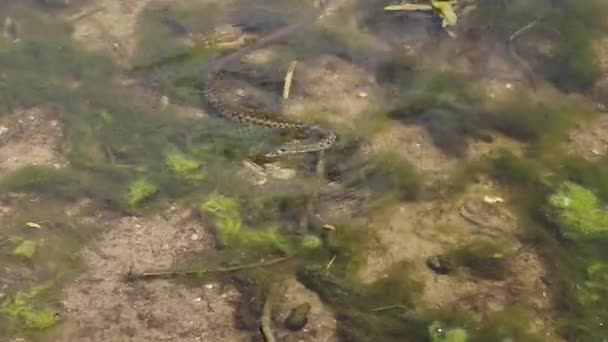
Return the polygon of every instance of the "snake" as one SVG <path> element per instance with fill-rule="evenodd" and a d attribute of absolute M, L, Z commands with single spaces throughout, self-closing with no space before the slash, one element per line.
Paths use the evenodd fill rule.
<path fill-rule="evenodd" d="M 267 158 L 275 158 L 286 155 L 314 152 L 320 152 L 331 148 L 337 140 L 336 134 L 330 129 L 316 125 L 276 118 L 277 114 L 273 113 L 250 110 L 241 108 L 237 109 L 229 108 L 223 104 L 216 90 L 216 83 L 225 65 L 246 55 L 257 49 L 264 47 L 283 39 L 304 26 L 314 24 L 324 13 L 330 2 L 326 0 L 321 2 L 316 14 L 311 18 L 306 18 L 293 24 L 280 28 L 261 38 L 249 46 L 237 50 L 219 58 L 208 68 L 202 92 L 208 106 L 223 118 L 235 122 L 246 125 L 286 130 L 298 131 L 310 136 L 317 135 L 322 138 L 310 143 L 290 143 L 279 146 L 263 155 Z"/>

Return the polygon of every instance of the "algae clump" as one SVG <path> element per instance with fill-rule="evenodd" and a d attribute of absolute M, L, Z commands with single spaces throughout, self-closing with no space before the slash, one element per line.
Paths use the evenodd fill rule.
<path fill-rule="evenodd" d="M 255 231 L 247 230 L 243 230 L 243 224 L 238 204 L 234 199 L 215 194 L 209 197 L 201 206 L 201 211 L 213 214 L 218 239 L 220 243 L 225 246 L 233 246 L 238 247 L 243 246 L 250 247 L 254 249 L 278 249 L 285 252 L 291 249 L 289 243 L 286 238 L 279 234 L 277 229 L 271 229 Z"/>
<path fill-rule="evenodd" d="M 13 250 L 12 254 L 16 256 L 21 257 L 25 259 L 31 259 L 34 255 L 35 254 L 37 249 L 37 245 L 35 241 L 28 240 L 24 240 Z"/>
<path fill-rule="evenodd" d="M 468 334 L 464 329 L 458 328 L 454 328 L 445 330 L 439 322 L 434 322 L 429 326 L 428 330 L 431 342 L 466 342 L 468 338 Z"/>
<path fill-rule="evenodd" d="M 600 207 L 600 202 L 593 192 L 581 186 L 571 182 L 564 182 L 554 194 L 549 197 L 549 218 L 558 225 L 561 233 L 567 238 L 572 240 L 576 240 L 593 237 L 602 234 L 608 233 L 608 212 Z"/>
<path fill-rule="evenodd" d="M 317 249 L 321 247 L 323 243 L 323 241 L 318 237 L 314 235 L 308 235 L 303 238 L 301 242 L 301 246 L 306 249 Z"/>
<path fill-rule="evenodd" d="M 206 178 L 206 174 L 201 168 L 201 164 L 197 161 L 189 157 L 176 149 L 170 149 L 165 156 L 165 162 L 168 168 L 175 174 L 180 177 L 188 179 L 197 180 L 202 180 Z"/>
<path fill-rule="evenodd" d="M 128 191 L 126 195 L 126 200 L 129 207 L 134 207 L 140 204 L 147 199 L 148 199 L 158 192 L 158 187 L 155 185 L 144 179 L 140 179 L 135 181 L 129 186 Z"/>
<path fill-rule="evenodd" d="M 59 320 L 59 316 L 53 311 L 47 308 L 36 308 L 32 303 L 33 299 L 38 295 L 42 288 L 35 288 L 29 293 L 18 292 L 15 296 L 4 301 L 0 306 L 0 313 L 4 314 L 13 319 L 17 320 L 28 328 L 31 329 L 41 330 L 49 328 L 57 324 Z"/>

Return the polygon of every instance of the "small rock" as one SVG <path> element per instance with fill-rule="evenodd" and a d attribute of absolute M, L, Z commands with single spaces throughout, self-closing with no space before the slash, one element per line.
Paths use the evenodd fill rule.
<path fill-rule="evenodd" d="M 8 128 L 4 126 L 0 126 L 0 135 L 4 134 L 4 133 L 8 132 L 9 129 Z"/>
<path fill-rule="evenodd" d="M 501 197 L 493 196 L 484 196 L 484 199 L 483 199 L 485 203 L 494 204 L 499 203 L 503 203 L 504 201 Z"/>
<path fill-rule="evenodd" d="M 199 235 L 195 233 L 191 235 L 190 239 L 193 241 L 197 241 L 199 239 Z"/>
<path fill-rule="evenodd" d="M 441 255 L 434 255 L 427 258 L 426 263 L 427 267 L 428 267 L 437 274 L 444 275 L 448 274 L 453 271 L 453 266 L 449 259 L 445 256 Z"/>
<path fill-rule="evenodd" d="M 168 97 L 166 96 L 162 96 L 160 99 L 161 108 L 166 108 L 170 103 L 170 101 Z"/>
<path fill-rule="evenodd" d="M 213 289 L 214 285 L 212 284 L 206 284 L 205 287 L 207 289 Z"/>

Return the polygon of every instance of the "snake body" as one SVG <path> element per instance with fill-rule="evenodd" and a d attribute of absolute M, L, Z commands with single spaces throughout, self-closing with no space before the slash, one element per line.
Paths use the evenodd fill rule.
<path fill-rule="evenodd" d="M 207 71 L 206 80 L 202 92 L 209 107 L 215 111 L 223 118 L 243 124 L 285 130 L 296 130 L 311 135 L 321 135 L 320 139 L 312 143 L 303 143 L 283 145 L 263 155 L 268 158 L 275 158 L 283 155 L 322 151 L 331 148 L 338 138 L 332 130 L 314 125 L 268 117 L 273 114 L 244 110 L 227 108 L 222 102 L 216 91 L 215 83 L 223 67 L 230 62 L 239 59 L 243 56 L 255 50 L 268 45 L 286 37 L 303 26 L 310 24 L 320 18 L 326 5 L 323 5 L 316 16 L 301 21 L 279 29 L 259 40 L 251 46 L 240 49 L 217 60 Z"/>

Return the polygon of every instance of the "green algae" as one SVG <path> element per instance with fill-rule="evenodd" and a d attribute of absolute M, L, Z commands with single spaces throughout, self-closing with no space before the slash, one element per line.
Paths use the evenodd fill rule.
<path fill-rule="evenodd" d="M 459 328 L 451 328 L 447 329 L 443 327 L 441 323 L 435 320 L 428 328 L 430 338 L 430 342 L 465 342 L 469 339 L 466 330 Z"/>
<path fill-rule="evenodd" d="M 25 240 L 20 242 L 18 246 L 13 250 L 12 254 L 19 257 L 26 259 L 30 259 L 33 257 L 37 250 L 37 244 L 35 241 L 29 240 Z"/>
<path fill-rule="evenodd" d="M 201 169 L 202 167 L 201 163 L 194 159 L 184 154 L 176 148 L 170 148 L 166 153 L 165 158 L 165 162 L 168 168 L 175 174 L 180 177 L 187 179 L 198 181 L 204 180 L 207 176 L 205 171 Z"/>
<path fill-rule="evenodd" d="M 154 184 L 145 179 L 138 179 L 131 183 L 128 188 L 127 192 L 125 195 L 125 200 L 129 207 L 135 207 L 139 205 L 146 200 L 150 199 L 154 195 L 158 192 L 158 187 Z"/>
<path fill-rule="evenodd" d="M 0 304 L 0 313 L 5 315 L 17 322 L 17 324 L 21 324 L 28 329 L 43 330 L 55 326 L 59 321 L 59 317 L 56 312 L 48 308 L 42 307 L 35 302 L 42 292 L 46 290 L 47 286 L 39 286 L 34 288 L 28 293 L 19 292 L 11 298 L 9 298 Z"/>
<path fill-rule="evenodd" d="M 208 197 L 206 201 L 201 206 L 202 212 L 213 215 L 218 240 L 221 245 L 235 248 L 242 247 L 246 247 L 252 250 L 261 251 L 268 250 L 273 251 L 281 251 L 287 253 L 293 250 L 292 243 L 275 228 L 260 230 L 256 230 L 244 229 L 244 225 L 240 214 L 238 202 L 234 199 L 215 194 Z"/>
<path fill-rule="evenodd" d="M 548 200 L 549 212 L 550 217 L 554 222 L 558 224 L 561 233 L 567 238 L 574 240 L 586 239 L 601 235 L 608 233 L 608 212 L 602 206 L 595 194 L 591 191 L 577 184 L 570 182 L 564 182 Z"/>
<path fill-rule="evenodd" d="M 323 242 L 318 236 L 312 235 L 306 235 L 301 241 L 301 245 L 303 248 L 313 250 L 322 247 L 323 243 Z"/>

